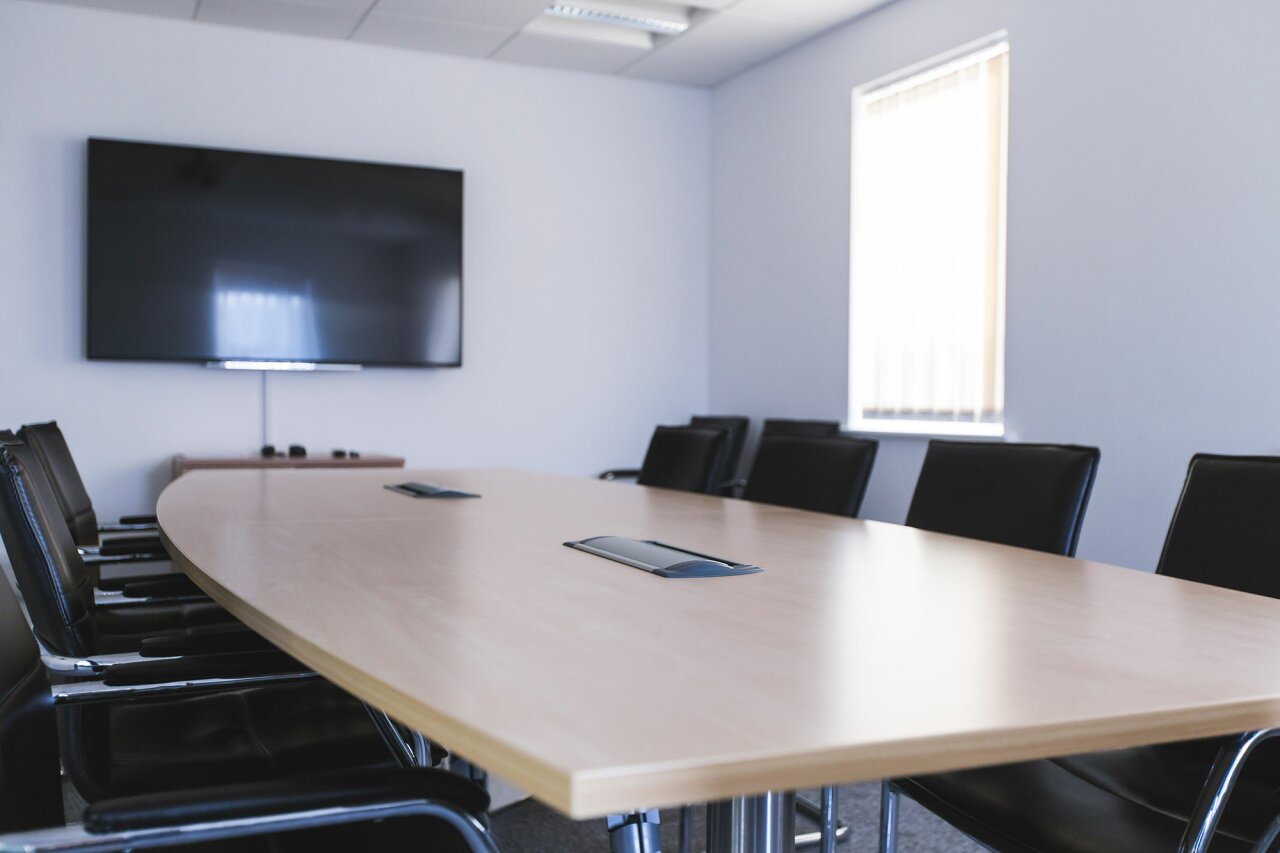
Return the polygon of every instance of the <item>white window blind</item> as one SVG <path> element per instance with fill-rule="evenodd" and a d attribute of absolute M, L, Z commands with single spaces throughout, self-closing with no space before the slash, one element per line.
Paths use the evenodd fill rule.
<path fill-rule="evenodd" d="M 1005 203 L 1008 96 L 1008 44 L 1000 42 L 888 84 L 854 92 L 850 386 L 851 422 L 865 428 L 1000 434 L 1004 401 Z"/>

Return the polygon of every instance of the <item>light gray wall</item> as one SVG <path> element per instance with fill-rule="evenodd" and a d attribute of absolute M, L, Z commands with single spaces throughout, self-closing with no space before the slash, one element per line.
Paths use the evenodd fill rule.
<path fill-rule="evenodd" d="M 274 442 L 397 452 L 424 466 L 511 465 L 584 474 L 639 461 L 654 421 L 678 421 L 707 403 L 709 92 L 689 88 L 12 0 L 0 2 L 0 426 L 56 417 L 62 422 L 101 512 L 143 510 L 166 479 L 170 453 L 249 453 L 259 445 L 259 377 L 182 365 L 87 362 L 82 343 L 84 142 L 91 135 L 450 167 L 465 169 L 465 366 L 460 370 L 370 370 L 354 375 L 275 375 L 269 380 Z"/>
<path fill-rule="evenodd" d="M 717 410 L 843 418 L 846 410 L 850 91 L 860 84 L 1006 27 L 1011 41 L 1007 422 L 1014 439 L 1089 443 L 1103 449 L 1099 478 L 1082 539 L 1080 555 L 1138 567 L 1154 566 L 1189 456 L 1196 450 L 1275 454 L 1280 447 L 1280 99 L 1280 4 L 1267 0 L 901 0 L 717 88 L 713 105 L 711 403 Z M 869 517 L 902 521 L 922 455 L 923 441 L 885 439 L 865 504 Z"/>

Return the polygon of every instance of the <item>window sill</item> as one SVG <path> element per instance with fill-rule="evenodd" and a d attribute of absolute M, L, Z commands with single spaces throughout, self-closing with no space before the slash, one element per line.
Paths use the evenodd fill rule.
<path fill-rule="evenodd" d="M 949 438 L 962 437 L 1000 440 L 1005 437 L 1006 432 L 1004 423 L 947 422 L 943 421 L 874 419 L 854 418 L 845 425 L 845 431 L 865 434 L 889 436 L 929 438 Z"/>

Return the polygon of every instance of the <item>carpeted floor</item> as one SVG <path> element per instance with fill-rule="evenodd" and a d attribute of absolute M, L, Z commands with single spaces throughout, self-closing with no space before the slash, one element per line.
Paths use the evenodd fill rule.
<path fill-rule="evenodd" d="M 574 822 L 532 800 L 526 800 L 499 811 L 493 817 L 493 829 L 504 853 L 609 853 L 609 843 L 603 820 Z M 981 853 L 981 848 L 905 797 L 899 800 L 899 850 L 903 853 Z M 842 817 L 850 825 L 852 838 L 837 848 L 844 853 L 873 853 L 877 850 L 880 789 L 878 782 L 844 787 L 839 793 L 839 810 Z M 664 853 L 677 853 L 678 812 L 663 811 Z M 701 851 L 705 835 L 700 808 L 694 833 L 695 851 Z M 799 824 L 805 829 L 811 828 L 802 819 Z"/>

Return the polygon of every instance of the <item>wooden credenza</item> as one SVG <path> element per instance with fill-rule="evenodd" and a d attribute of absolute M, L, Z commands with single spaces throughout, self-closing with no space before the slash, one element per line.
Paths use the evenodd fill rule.
<path fill-rule="evenodd" d="M 403 457 L 369 453 L 357 457 L 336 458 L 328 454 L 299 457 L 278 456 L 274 457 L 264 457 L 257 455 L 210 457 L 197 457 L 177 454 L 171 459 L 171 478 L 176 479 L 187 471 L 209 469 L 292 469 L 313 468 L 336 469 L 403 468 L 406 462 Z"/>

